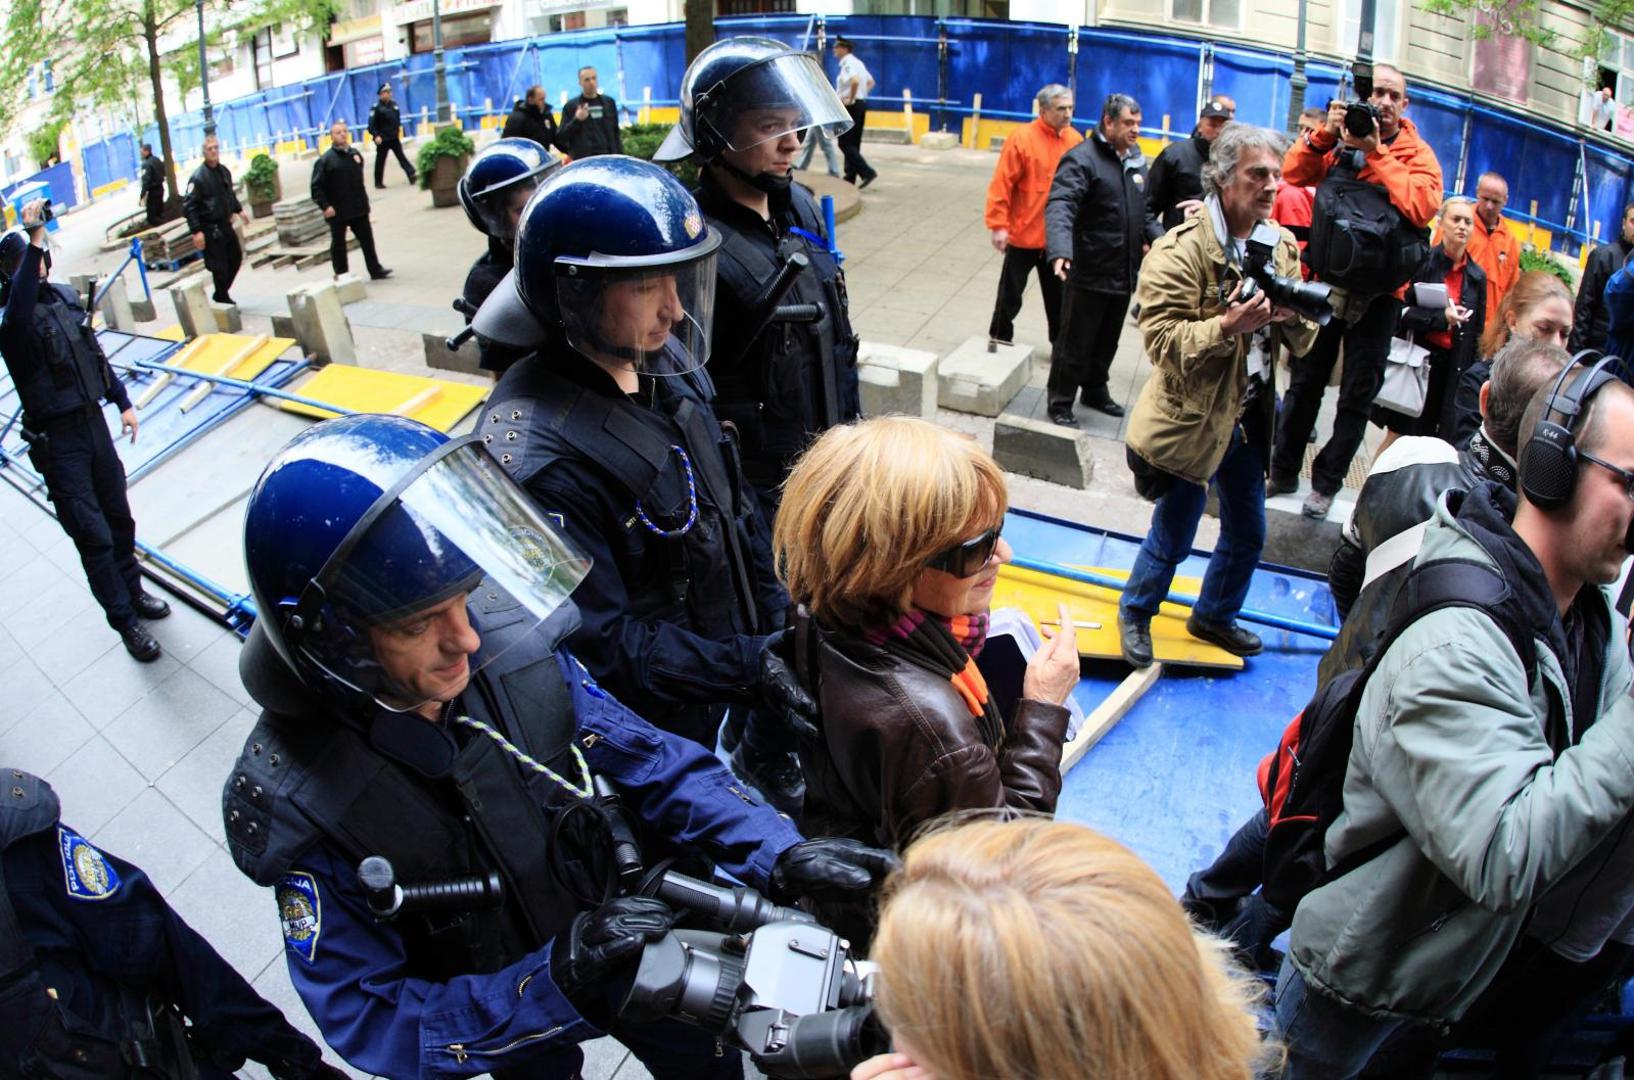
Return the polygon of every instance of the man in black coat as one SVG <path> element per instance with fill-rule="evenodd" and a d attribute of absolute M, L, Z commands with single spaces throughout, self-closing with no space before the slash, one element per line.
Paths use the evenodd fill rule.
<path fill-rule="evenodd" d="M 1117 418 L 1126 411 L 1108 392 L 1108 377 L 1146 248 L 1146 164 L 1137 142 L 1141 115 L 1139 103 L 1127 95 L 1114 93 L 1106 99 L 1100 124 L 1092 135 L 1061 158 L 1045 208 L 1046 254 L 1054 273 L 1068 284 L 1063 301 L 1062 326 L 1053 350 L 1047 389 L 1047 410 L 1052 423 L 1075 428 L 1074 399 L 1081 391 L 1083 404 Z"/>
<path fill-rule="evenodd" d="M 246 225 L 250 222 L 235 192 L 231 173 L 220 161 L 220 141 L 212 133 L 203 140 L 203 162 L 189 179 L 184 199 L 184 209 L 194 248 L 204 253 L 204 263 L 212 276 L 214 288 L 213 299 L 221 303 L 234 303 L 228 292 L 242 264 L 242 249 L 233 224 L 234 215 L 241 216 Z"/>
<path fill-rule="evenodd" d="M 1634 248 L 1634 202 L 1626 206 L 1622 217 L 1621 234 L 1615 242 L 1597 247 L 1589 256 L 1578 288 L 1572 332 L 1568 342 L 1568 350 L 1573 353 L 1589 348 L 1605 350 L 1610 329 L 1610 317 L 1604 294 L 1606 286 L 1613 274 L 1622 267 Z"/>
<path fill-rule="evenodd" d="M 595 67 L 585 66 L 578 72 L 581 94 L 567 102 L 563 109 L 563 117 L 555 144 L 574 161 L 598 155 L 623 153 L 616 101 L 610 97 L 599 92 L 598 77 Z"/>
<path fill-rule="evenodd" d="M 348 227 L 358 239 L 370 277 L 379 280 L 390 276 L 391 271 L 383 267 L 377 258 L 369 217 L 370 204 L 364 184 L 362 155 L 351 143 L 348 126 L 344 120 L 336 120 L 331 127 L 332 146 L 314 162 L 311 183 L 311 197 L 322 209 L 331 231 L 331 260 L 334 273 L 337 277 L 347 272 L 349 263 L 345 233 Z"/>
<path fill-rule="evenodd" d="M 140 192 L 147 216 L 147 224 L 151 227 L 159 225 L 163 216 L 165 176 L 163 163 L 153 152 L 150 144 L 142 143 L 141 150 Z"/>
<path fill-rule="evenodd" d="M 527 90 L 524 98 L 517 101 L 505 124 L 501 134 L 502 138 L 518 137 L 530 139 L 548 149 L 557 143 L 557 125 L 543 87 L 535 84 Z"/>
<path fill-rule="evenodd" d="M 381 85 L 377 102 L 371 110 L 367 128 L 376 148 L 374 167 L 374 186 L 380 190 L 386 186 L 383 179 L 387 153 L 395 154 L 411 186 L 417 180 L 416 172 L 406 157 L 402 144 L 401 135 L 402 126 L 399 108 L 394 101 L 391 87 L 388 83 Z"/>
<path fill-rule="evenodd" d="M 1225 98 L 1215 97 L 1204 106 L 1194 130 L 1187 139 L 1168 144 L 1150 166 L 1147 192 L 1146 239 L 1151 242 L 1183 221 L 1189 214 L 1202 206 L 1202 168 L 1208 160 L 1211 145 L 1234 115 Z"/>

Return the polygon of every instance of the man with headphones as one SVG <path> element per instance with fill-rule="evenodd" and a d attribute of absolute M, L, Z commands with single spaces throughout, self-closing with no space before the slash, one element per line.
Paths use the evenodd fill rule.
<path fill-rule="evenodd" d="M 1634 545 L 1634 391 L 1616 378 L 1611 361 L 1571 365 L 1533 400 L 1525 415 L 1519 498 L 1497 482 L 1442 496 L 1416 565 L 1449 559 L 1485 568 L 1498 580 L 1500 600 L 1488 607 L 1465 601 L 1434 608 L 1408 625 L 1385 651 L 1359 702 L 1340 815 L 1325 838 L 1329 867 L 1343 868 L 1299 902 L 1276 994 L 1277 1024 L 1288 1051 L 1287 1080 L 1357 1076 L 1383 1044 L 1418 1024 L 1439 1029 L 1459 1023 L 1494 978 L 1529 925 L 1560 916 L 1557 938 L 1591 955 L 1620 929 L 1619 897 L 1596 880 L 1628 877 L 1613 868 L 1634 804 L 1634 706 L 1624 628 L 1608 590 Z"/>

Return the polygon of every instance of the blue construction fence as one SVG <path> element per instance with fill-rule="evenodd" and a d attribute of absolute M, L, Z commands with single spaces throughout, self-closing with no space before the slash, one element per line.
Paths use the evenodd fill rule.
<path fill-rule="evenodd" d="M 1078 97 L 1081 124 L 1098 114 L 1099 102 L 1112 91 L 1134 94 L 1150 126 L 1167 114 L 1180 134 L 1186 132 L 1206 91 L 1234 96 L 1240 120 L 1281 128 L 1286 121 L 1293 64 L 1287 55 L 1141 31 L 923 16 L 782 16 L 717 19 L 718 34 L 761 34 L 810 50 L 842 34 L 854 41 L 876 79 L 874 108 L 901 107 L 905 89 L 934 129 L 958 130 L 980 93 L 983 117 L 1027 119 L 1036 90 L 1048 81 L 1068 84 Z M 1611 146 L 1445 89 L 1415 84 L 1409 115 L 1436 151 L 1448 190 L 1472 195 L 1479 174 L 1495 168 L 1511 181 L 1510 215 L 1552 233 L 1555 248 L 1572 254 L 1594 233 L 1607 240 L 1619 236 L 1622 208 L 1634 195 L 1634 159 Z M 672 105 L 684 68 L 684 27 L 672 24 L 568 32 L 448 50 L 444 58 L 449 99 L 460 118 L 474 119 L 488 110 L 503 112 L 529 85 L 542 84 L 552 102 L 577 91 L 576 72 L 593 64 L 630 121 L 648 91 L 651 105 Z M 436 107 L 432 55 L 424 54 L 275 88 L 214 106 L 218 133 L 229 148 L 263 147 L 298 134 L 312 141 L 337 118 L 363 123 L 382 83 L 390 82 L 407 118 Z M 83 148 L 87 188 L 136 175 L 136 139 L 127 133 Z M 196 111 L 171 117 L 172 146 L 181 159 L 198 156 L 203 116 Z M 1321 105 L 1338 91 L 1340 67 L 1315 60 L 1307 66 L 1306 102 Z M 837 66 L 830 48 L 823 48 L 824 62 L 832 73 Z M 159 144 L 151 125 L 141 138 Z"/>
<path fill-rule="evenodd" d="M 50 184 L 53 205 L 68 208 L 76 206 L 78 201 L 72 164 L 68 162 L 60 162 L 33 174 L 0 186 L 0 204 L 9 203 L 11 194 L 19 187 L 37 182 L 44 182 Z"/>

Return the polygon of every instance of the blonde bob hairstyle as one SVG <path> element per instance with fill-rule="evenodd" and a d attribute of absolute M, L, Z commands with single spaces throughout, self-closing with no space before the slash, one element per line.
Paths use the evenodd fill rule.
<path fill-rule="evenodd" d="M 878 966 L 877 1005 L 882 1019 L 902 1049 L 939 1080 L 1055 1080 L 1068 1077 L 1101 1080 L 1245 1080 L 1280 1063 L 1280 1050 L 1260 1041 L 1253 1009 L 1264 989 L 1232 965 L 1222 942 L 1195 930 L 1158 875 L 1129 849 L 1083 826 L 1039 818 L 964 820 L 927 833 L 906 851 L 903 869 L 888 882 L 871 958 Z"/>
<path fill-rule="evenodd" d="M 828 430 L 797 460 L 786 482 L 772 538 L 778 573 L 792 599 L 828 626 L 852 629 L 872 625 L 905 610 L 915 582 L 931 558 L 1000 524 L 1008 506 L 1003 474 L 991 457 L 972 440 L 920 419 L 889 416 L 855 422 Z"/>

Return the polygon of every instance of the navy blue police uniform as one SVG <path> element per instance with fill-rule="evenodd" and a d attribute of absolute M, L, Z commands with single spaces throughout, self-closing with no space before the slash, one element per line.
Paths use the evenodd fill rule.
<path fill-rule="evenodd" d="M 278 1078 L 333 1077 L 341 1074 L 322 1063 L 320 1048 L 299 1032 L 170 907 L 141 869 L 102 851 L 60 820 L 58 798 L 47 783 L 17 769 L 0 770 L 0 1017 L 0 1074 L 8 1077 L 226 1079 L 248 1059 L 260 1060 Z"/>
<path fill-rule="evenodd" d="M 189 179 L 184 196 L 183 207 L 190 234 L 204 234 L 203 261 L 212 278 L 214 289 L 212 298 L 219 303 L 233 303 L 229 291 L 242 265 L 242 251 L 237 233 L 232 226 L 232 215 L 244 213 L 235 191 L 231 172 L 223 165 L 200 164 Z"/>

